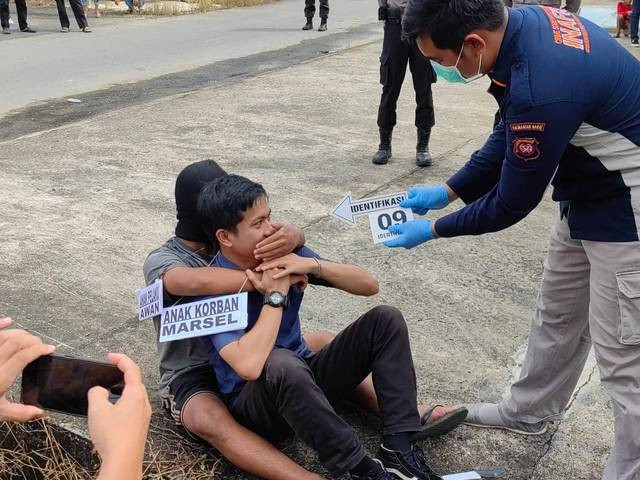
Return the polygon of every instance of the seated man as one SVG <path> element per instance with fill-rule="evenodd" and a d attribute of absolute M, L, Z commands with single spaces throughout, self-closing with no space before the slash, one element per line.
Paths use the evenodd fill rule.
<path fill-rule="evenodd" d="M 178 425 L 182 426 L 192 438 L 209 443 L 234 464 L 246 471 L 269 480 L 320 480 L 321 477 L 302 468 L 262 438 L 237 423 L 220 399 L 213 372 L 208 363 L 209 343 L 200 337 L 158 344 L 160 364 L 160 391 L 163 402 Z M 246 279 L 243 273 L 208 266 L 215 254 L 200 227 L 196 215 L 197 196 L 204 183 L 227 174 L 214 161 L 206 160 L 191 164 L 184 168 L 176 180 L 175 193 L 178 221 L 174 237 L 149 254 L 143 266 L 146 283 L 150 284 L 159 278 L 163 278 L 164 296 L 164 307 L 191 301 L 198 296 L 237 293 Z M 288 253 L 305 242 L 301 230 L 282 226 L 274 235 L 270 243 L 276 254 Z M 159 337 L 159 323 L 156 318 L 154 325 Z M 248 282 L 244 289 L 254 289 Z"/>
<path fill-rule="evenodd" d="M 220 399 L 213 371 L 208 363 L 209 342 L 197 338 L 158 344 L 160 363 L 160 391 L 164 404 L 178 425 L 184 428 L 190 437 L 209 443 L 240 468 L 268 480 L 319 480 L 319 476 L 302 468 L 268 442 L 236 422 Z M 209 266 L 218 248 L 210 245 L 196 218 L 197 197 L 204 183 L 227 174 L 212 159 L 193 163 L 184 168 L 176 180 L 175 193 L 178 223 L 175 229 L 176 235 L 150 254 L 144 264 L 145 283 L 150 284 L 158 278 L 163 278 L 165 308 L 180 302 L 189 302 L 199 296 L 237 293 L 247 277 L 241 272 Z M 268 260 L 290 253 L 296 248 L 304 244 L 304 234 L 299 228 L 274 223 L 276 232 L 258 245 L 255 255 Z M 441 435 L 458 426 L 465 418 L 467 412 L 447 407 L 428 408 L 420 405 L 424 425 L 420 437 Z M 354 400 L 373 414 L 380 414 L 371 378 L 369 377 L 356 388 Z M 311 350 L 318 351 L 335 337 L 331 332 L 313 332 L 305 336 Z M 244 290 L 254 289 L 253 285 L 248 281 Z M 155 322 L 157 336 L 159 323 Z"/>
<path fill-rule="evenodd" d="M 275 229 L 270 218 L 271 212 L 265 191 L 262 186 L 240 176 L 227 175 L 208 183 L 199 194 L 198 207 L 202 227 L 210 242 L 220 248 L 213 265 L 234 271 L 244 271 L 258 292 L 250 292 L 248 304 L 249 325 L 247 329 L 211 335 L 210 363 L 214 368 L 218 385 L 231 412 L 238 421 L 255 432 L 272 440 L 284 438 L 292 431 L 318 453 L 320 459 L 334 477 L 348 472 L 353 479 L 389 480 L 393 479 L 432 480 L 439 478 L 428 466 L 420 449 L 411 440 L 421 428 L 417 403 L 416 381 L 406 324 L 400 312 L 392 307 L 376 307 L 355 321 L 318 353 L 311 352 L 302 336 L 298 313 L 302 302 L 302 293 L 299 285 L 291 285 L 302 275 L 308 276 L 310 283 L 334 287 L 356 295 L 375 295 L 378 291 L 378 281 L 360 267 L 324 261 L 307 247 L 299 247 L 291 254 L 262 264 L 255 257 L 255 246 L 273 234 Z M 383 441 L 375 459 L 369 456 L 353 430 L 334 410 L 332 405 L 345 397 L 372 372 L 383 424 Z"/>

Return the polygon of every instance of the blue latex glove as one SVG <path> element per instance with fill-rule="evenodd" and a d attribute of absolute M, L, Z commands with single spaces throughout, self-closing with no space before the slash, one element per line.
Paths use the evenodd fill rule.
<path fill-rule="evenodd" d="M 384 242 L 384 245 L 391 248 L 398 247 L 404 247 L 405 249 L 409 249 L 426 242 L 435 238 L 432 231 L 432 221 L 428 219 L 419 219 L 396 225 L 391 225 L 388 230 L 389 232 L 402 235 L 400 237 Z"/>
<path fill-rule="evenodd" d="M 436 186 L 416 186 L 411 188 L 408 193 L 408 198 L 401 202 L 401 206 L 405 208 L 411 208 L 414 213 L 421 215 L 425 214 L 432 209 L 441 209 L 447 206 L 449 203 L 448 193 L 444 184 Z"/>

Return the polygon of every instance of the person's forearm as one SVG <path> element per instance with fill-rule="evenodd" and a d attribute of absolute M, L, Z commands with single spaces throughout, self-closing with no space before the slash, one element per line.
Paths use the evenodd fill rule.
<path fill-rule="evenodd" d="M 142 477 L 142 456 L 138 455 L 133 455 L 129 453 L 125 453 L 121 455 L 110 459 L 103 459 L 103 461 L 98 475 L 96 480 L 140 480 Z"/>
<path fill-rule="evenodd" d="M 241 271 L 223 268 L 213 267 L 176 267 L 165 273 L 163 277 L 163 284 L 166 291 L 172 295 L 179 296 L 223 295 L 237 293 L 244 284 L 243 291 L 247 292 L 255 290 L 253 286 L 248 280 L 245 273 Z"/>
<path fill-rule="evenodd" d="M 306 242 L 306 238 L 304 232 L 301 228 L 297 227 L 292 227 L 295 228 L 297 230 L 298 240 L 297 246 L 299 247 L 303 247 L 304 246 Z"/>
<path fill-rule="evenodd" d="M 246 380 L 256 380 L 261 374 L 265 363 L 275 344 L 282 318 L 283 309 L 264 305 L 255 326 L 238 340 L 229 344 L 220 350 L 220 355 L 236 372 L 239 376 Z"/>
<path fill-rule="evenodd" d="M 455 191 L 446 183 L 444 185 L 447 192 L 448 200 L 450 203 L 458 199 L 459 197 Z"/>
<path fill-rule="evenodd" d="M 320 268 L 312 270 L 311 273 L 321 276 L 325 280 L 332 284 L 334 287 L 355 295 L 369 296 L 377 294 L 379 290 L 379 284 L 376 278 L 363 269 L 354 265 L 334 263 L 324 260 L 319 260 Z M 314 262 L 316 260 L 309 259 Z"/>
<path fill-rule="evenodd" d="M 505 156 L 506 133 L 504 123 L 501 122 L 493 131 L 481 149 L 473 153 L 468 162 L 446 181 L 449 199 L 453 200 L 450 193 L 454 193 L 455 198 L 460 198 L 464 203 L 469 204 L 487 194 L 498 183 Z"/>

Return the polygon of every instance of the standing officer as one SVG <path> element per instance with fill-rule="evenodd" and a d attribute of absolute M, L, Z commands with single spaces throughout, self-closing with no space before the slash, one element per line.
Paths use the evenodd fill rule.
<path fill-rule="evenodd" d="M 377 121 L 379 129 L 380 139 L 379 149 L 372 159 L 373 163 L 379 165 L 386 164 L 392 156 L 391 147 L 392 132 L 396 122 L 396 108 L 408 64 L 411 70 L 416 98 L 415 124 L 417 128 L 417 143 L 416 162 L 418 166 L 425 167 L 433 164 L 428 146 L 431 130 L 435 122 L 431 86 L 437 79 L 429 62 L 420 52 L 415 44 L 404 42 L 401 37 L 402 30 L 401 21 L 405 6 L 408 0 L 379 0 L 379 19 L 384 21 L 384 36 L 382 53 L 380 59 L 380 82 L 383 86 Z"/>
<path fill-rule="evenodd" d="M 547 420 L 562 417 L 593 344 L 602 384 L 611 398 L 615 421 L 615 441 L 602 478 L 606 480 L 640 480 L 640 62 L 599 27 L 567 11 L 545 7 L 506 9 L 500 0 L 410 0 L 403 18 L 403 30 L 429 59 L 452 80 L 465 83 L 488 73 L 496 90 L 502 89 L 500 107 L 502 120 L 479 151 L 444 184 L 436 187 L 413 187 L 403 205 L 420 214 L 443 207 L 458 196 L 468 205 L 435 221 L 419 219 L 389 229 L 402 235 L 386 246 L 410 248 L 435 238 L 485 234 L 507 228 L 526 217 L 539 203 L 550 181 L 554 185 L 553 198 L 561 205 L 551 238 L 521 376 L 511 387 L 509 396 L 498 404 L 475 404 L 469 410 L 468 422 L 531 434 L 545 430 Z"/>
<path fill-rule="evenodd" d="M 305 0 L 305 4 L 304 13 L 306 18 L 306 22 L 302 29 L 305 30 L 313 30 L 313 18 L 315 14 L 316 8 L 315 4 L 315 0 Z M 329 4 L 328 0 L 319 0 L 320 7 L 319 14 L 321 19 L 321 23 L 317 31 L 327 31 L 327 22 L 329 11 Z"/>
<path fill-rule="evenodd" d="M 15 0 L 19 27 L 21 32 L 28 33 L 35 33 L 37 32 L 29 27 L 27 21 L 27 9 L 26 0 Z M 9 0 L 0 0 L 0 26 L 1 24 L 3 34 L 10 34 L 10 24 L 9 20 L 10 16 L 9 5 Z"/>

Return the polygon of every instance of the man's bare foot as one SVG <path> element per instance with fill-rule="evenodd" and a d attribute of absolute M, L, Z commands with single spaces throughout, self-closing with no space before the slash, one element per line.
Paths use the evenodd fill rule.
<path fill-rule="evenodd" d="M 435 421 L 455 411 L 459 407 L 447 406 L 436 406 L 429 418 L 429 422 Z M 431 408 L 426 405 L 422 404 L 418 406 L 418 410 L 421 417 Z"/>
<path fill-rule="evenodd" d="M 428 438 L 443 435 L 458 427 L 466 418 L 468 412 L 466 408 L 438 405 L 431 407 L 424 405 L 419 405 L 418 409 L 420 414 L 421 430 L 413 434 L 411 438 L 414 442 L 420 441 Z"/>

